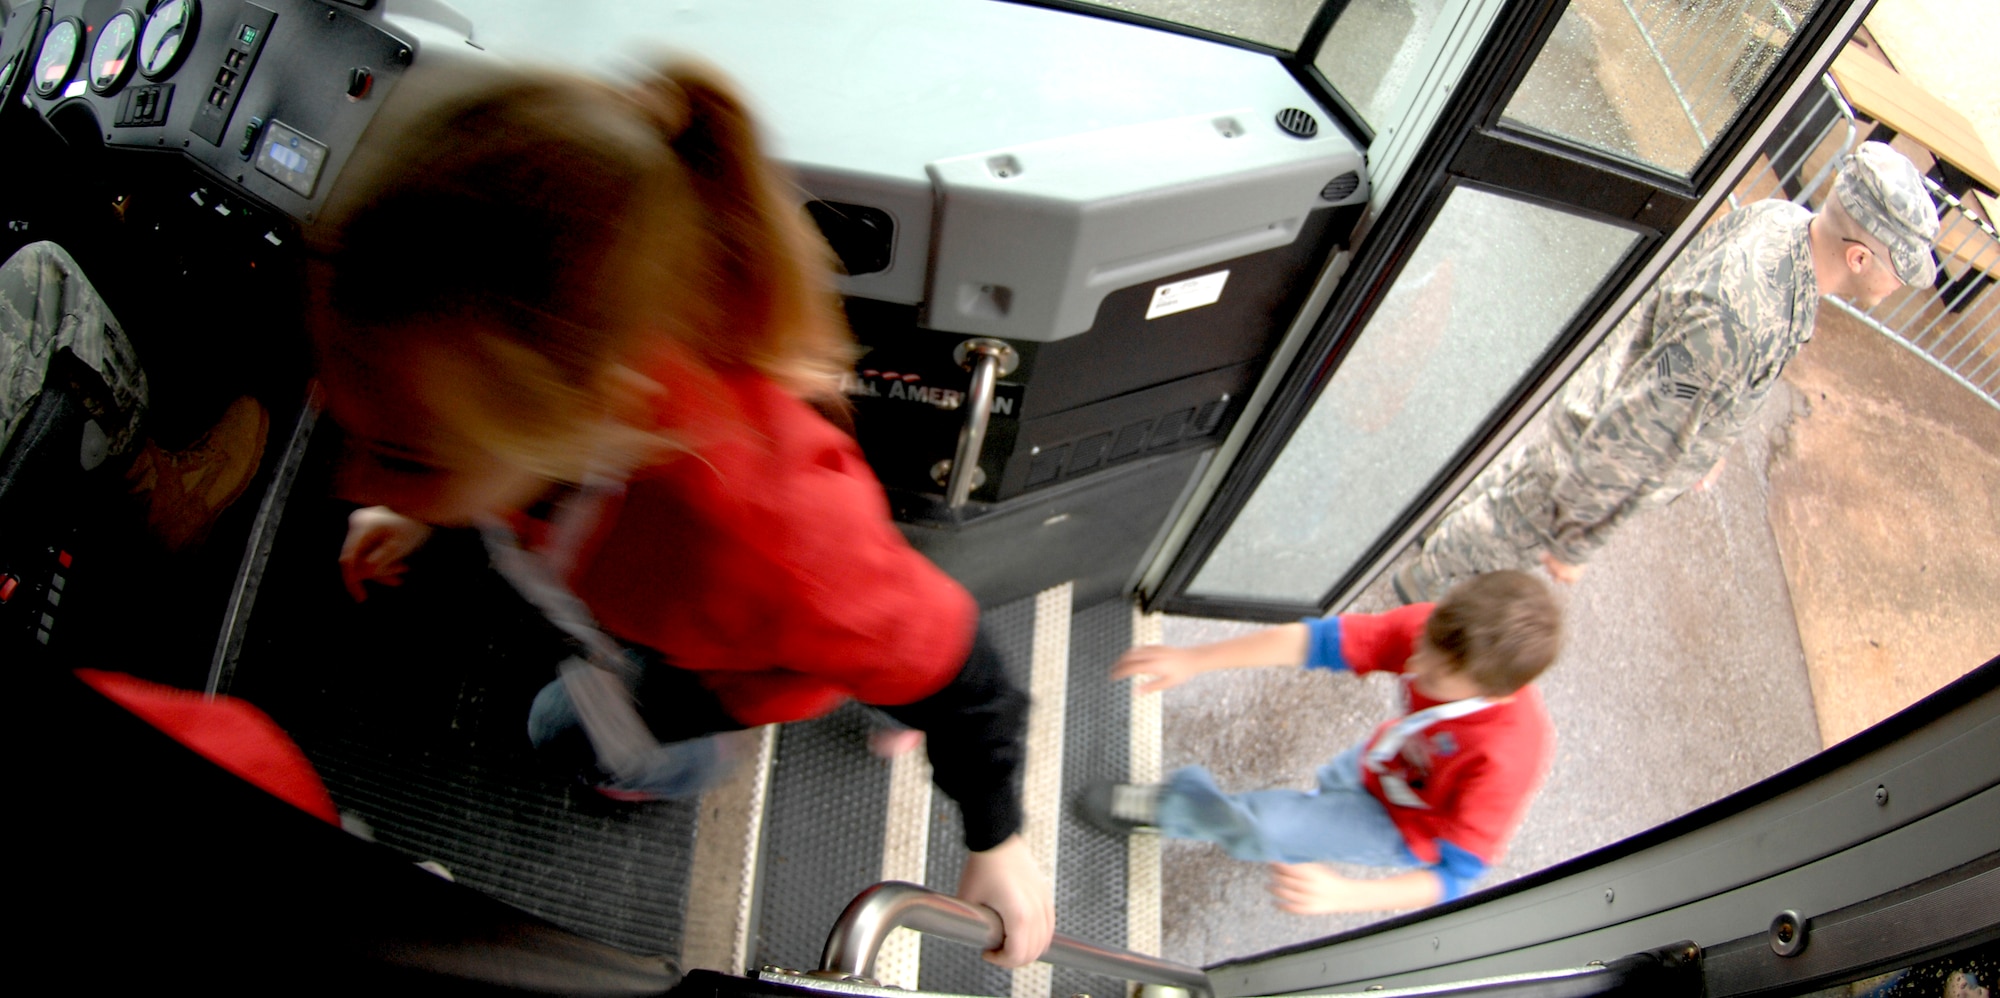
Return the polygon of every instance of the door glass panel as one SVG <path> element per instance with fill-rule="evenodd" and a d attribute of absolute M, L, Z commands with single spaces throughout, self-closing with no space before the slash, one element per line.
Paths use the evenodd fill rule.
<path fill-rule="evenodd" d="M 1296 49 L 1322 0 L 1086 0 L 1096 5 L 1150 16 L 1292 51 Z"/>
<path fill-rule="evenodd" d="M 1446 5 L 1445 0 L 1350 0 L 1336 21 L 1315 60 L 1315 66 L 1372 128 L 1379 131 L 1388 121 L 1406 84 L 1417 75 L 1424 46 Z"/>
<path fill-rule="evenodd" d="M 1573 0 L 1504 112 L 1505 119 L 1624 159 L 1686 177 L 1770 75 L 1797 27 L 1818 7 L 1818 0 Z"/>
<path fill-rule="evenodd" d="M 1190 596 L 1317 603 L 1432 480 L 1564 329 L 1610 270 L 1632 249 L 1638 235 L 1620 227 L 1471 187 L 1457 186 L 1318 401 L 1189 587 Z"/>

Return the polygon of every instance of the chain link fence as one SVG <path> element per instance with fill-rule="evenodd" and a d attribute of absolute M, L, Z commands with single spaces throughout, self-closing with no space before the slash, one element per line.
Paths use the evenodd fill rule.
<path fill-rule="evenodd" d="M 1817 0 L 1620 0 L 1672 89 L 1687 120 L 1707 148 L 1753 96 L 1774 67 L 1799 22 L 1817 5 Z"/>

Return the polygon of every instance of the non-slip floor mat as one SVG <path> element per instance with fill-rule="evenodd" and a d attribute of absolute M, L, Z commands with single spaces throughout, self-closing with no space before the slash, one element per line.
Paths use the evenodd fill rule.
<path fill-rule="evenodd" d="M 364 820 L 377 840 L 417 860 L 435 860 L 460 882 L 581 934 L 638 953 L 679 957 L 697 810 L 692 803 L 620 804 L 537 762 L 526 740 L 527 704 L 566 650 L 541 618 L 488 569 L 478 539 L 457 532 L 434 536 L 401 588 L 377 589 L 359 606 L 341 589 L 336 564 L 345 511 L 332 507 L 292 509 L 279 539 L 231 692 L 263 707 L 290 731 L 316 765 L 340 807 Z"/>

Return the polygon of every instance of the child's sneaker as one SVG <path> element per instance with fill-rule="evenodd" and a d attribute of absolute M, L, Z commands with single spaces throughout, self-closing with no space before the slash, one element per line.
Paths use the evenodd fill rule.
<path fill-rule="evenodd" d="M 433 859 L 426 859 L 415 863 L 416 866 L 444 880 L 455 882 L 455 878 L 449 869 L 441 863 Z"/>
<path fill-rule="evenodd" d="M 1076 813 L 1085 822 L 1111 835 L 1128 835 L 1136 833 L 1157 833 L 1158 804 L 1162 788 L 1158 785 L 1140 785 L 1101 781 L 1086 786 L 1075 799 Z"/>

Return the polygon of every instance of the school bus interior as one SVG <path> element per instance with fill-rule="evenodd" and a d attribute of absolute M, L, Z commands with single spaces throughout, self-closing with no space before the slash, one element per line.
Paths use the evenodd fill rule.
<path fill-rule="evenodd" d="M 1371 163 L 1405 175 L 1430 162 L 1440 199 L 1449 156 L 1399 149 L 1366 97 L 1352 104 L 1292 50 L 1086 4 L 932 0 L 687 2 L 648 10 L 428 0 L 28 0 L 8 4 L 0 53 L 0 256 L 45 240 L 68 251 L 137 348 L 149 387 L 144 433 L 170 479 L 182 454 L 236 463 L 239 495 L 190 533 L 169 536 L 126 461 L 85 462 L 106 388 L 70 363 L 51 365 L 0 457 L 0 657 L 23 682 L 12 743 L 24 965 L 81 985 L 198 981 L 228 990 L 423 986 L 448 992 L 894 994 L 865 984 L 758 967 L 808 967 L 846 899 L 880 878 L 888 781 L 858 746 L 873 720 L 857 708 L 770 746 L 756 798 L 619 807 L 538 771 L 519 732 L 524 708 L 560 654 L 558 636 L 491 570 L 477 536 L 447 532 L 420 555 L 423 581 L 355 604 L 334 564 L 349 507 L 330 495 L 340 430 L 317 414 L 301 315 L 309 227 L 380 110 L 416 74 L 520 56 L 607 72 L 655 44 L 698 54 L 740 79 L 843 268 L 839 285 L 864 355 L 847 383 L 858 436 L 906 536 L 975 593 L 1011 659 L 1027 662 L 1047 642 L 1046 592 L 1061 585 L 1067 644 L 1118 649 L 1136 640 L 1132 603 L 1210 497 L 1225 443 L 1281 411 L 1285 374 L 1334 358 L 1319 318 L 1344 271 L 1402 251 L 1366 246 L 1415 235 L 1420 210 L 1389 205 Z M 2000 927 L 1999 693 L 1992 663 L 1858 739 L 1656 831 L 1436 910 L 1207 970 L 1211 994 L 1255 995 L 1421 985 L 1534 972 L 1481 993 L 1798 993 L 1899 967 L 1987 961 Z M 256 790 L 71 679 L 74 668 L 105 669 L 257 703 L 299 741 L 350 820 L 338 830 Z M 1058 931 L 1111 947 L 1146 947 L 1126 913 L 1145 876 L 1063 816 Z M 921 991 L 990 994 L 1108 993 L 1125 987 L 1115 969 L 1067 967 L 1026 986 L 959 947 L 924 941 Z M 1129 706 L 1075 691 L 1060 779 L 1128 762 Z M 1631 209 L 1634 251 L 1614 271 L 1630 279 L 1696 200 L 1698 183 Z M 1535 41 L 1561 3 L 1460 5 Z M 962 860 L 949 806 L 939 808 L 913 880 Z M 1454 453 L 1465 467 L 1534 394 L 1524 387 Z M 1321 45 L 1348 3 L 1299 4 Z M 1798 46 L 1840 31 L 1845 6 L 1827 4 Z M 717 840 L 734 836 L 738 870 L 718 874 Z M 722 910 L 736 933 L 717 944 L 707 912 Z M 215 429 L 234 418 L 262 425 L 225 440 Z M 1783 945 L 1810 920 L 1817 948 Z M 456 884 L 414 865 L 442 859 Z M 1629 195 L 1629 170 L 1600 185 Z"/>

